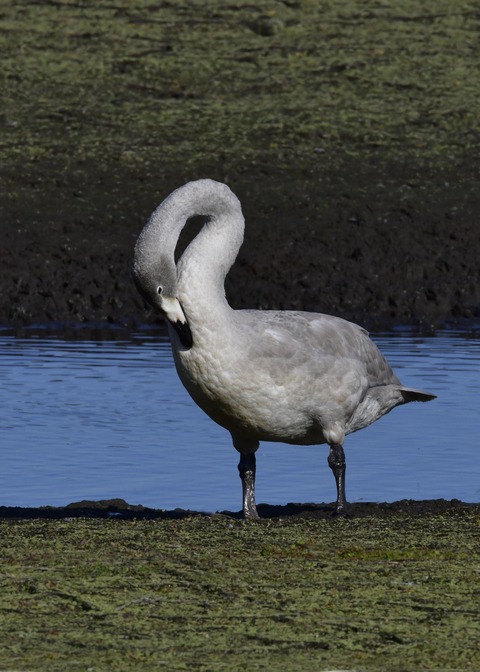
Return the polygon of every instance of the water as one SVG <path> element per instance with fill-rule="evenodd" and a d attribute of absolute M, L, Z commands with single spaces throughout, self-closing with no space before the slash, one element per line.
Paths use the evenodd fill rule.
<path fill-rule="evenodd" d="M 0 505 L 13 506 L 63 505 L 84 499 L 125 498 L 129 503 L 169 509 L 179 507 L 207 511 L 239 509 L 241 488 L 236 467 L 238 459 L 227 432 L 216 425 L 195 406 L 177 378 L 167 339 L 157 333 L 143 332 L 121 340 L 63 340 L 59 337 L 16 338 L 0 334 L 0 422 L 1 442 Z M 346 438 L 347 494 L 350 501 L 394 501 L 398 499 L 458 498 L 468 502 L 480 501 L 479 399 L 480 395 L 480 336 L 465 333 L 443 332 L 427 339 L 402 332 L 373 336 L 404 384 L 433 392 L 440 398 L 430 403 L 402 406 L 370 427 Z M 334 479 L 327 465 L 328 446 L 300 447 L 263 443 L 257 455 L 257 501 L 275 504 L 294 502 L 332 502 L 335 497 Z"/>

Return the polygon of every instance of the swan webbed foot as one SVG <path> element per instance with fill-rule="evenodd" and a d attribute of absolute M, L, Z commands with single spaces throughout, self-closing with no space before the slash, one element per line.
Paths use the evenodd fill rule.
<path fill-rule="evenodd" d="M 243 508 L 243 515 L 245 519 L 255 520 L 259 518 L 256 506 L 255 497 L 255 486 L 256 460 L 255 453 L 241 453 L 240 457 L 240 461 L 238 465 L 239 474 L 242 482 Z"/>
<path fill-rule="evenodd" d="M 335 509 L 332 515 L 337 516 L 348 516 L 349 514 L 345 491 L 345 483 L 346 461 L 343 446 L 339 444 L 331 444 L 328 459 L 328 463 L 334 475 L 337 489 L 337 500 Z"/>
<path fill-rule="evenodd" d="M 349 507 L 344 504 L 344 505 L 339 507 L 338 502 L 334 509 L 331 513 L 331 517 L 334 518 L 347 518 L 351 516 L 350 512 Z"/>
<path fill-rule="evenodd" d="M 259 520 L 260 518 L 255 503 L 247 509 L 246 510 L 244 506 L 243 515 L 246 520 Z"/>

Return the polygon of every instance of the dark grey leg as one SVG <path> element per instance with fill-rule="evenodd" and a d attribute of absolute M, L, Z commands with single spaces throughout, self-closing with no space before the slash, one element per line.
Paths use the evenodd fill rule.
<path fill-rule="evenodd" d="M 255 453 L 241 453 L 240 460 L 238 466 L 239 474 L 242 482 L 243 500 L 243 514 L 246 519 L 258 519 L 259 517 L 256 507 L 255 498 L 255 486 L 256 460 Z"/>
<path fill-rule="evenodd" d="M 335 477 L 337 490 L 337 499 L 335 513 L 337 515 L 344 515 L 348 513 L 348 509 L 345 492 L 345 478 L 346 464 L 344 451 L 342 445 L 338 444 L 332 444 L 330 447 L 330 452 L 328 458 L 328 463 Z"/>
<path fill-rule="evenodd" d="M 256 463 L 255 453 L 259 446 L 259 442 L 252 439 L 236 436 L 232 434 L 233 445 L 240 454 L 240 460 L 238 466 L 239 474 L 242 482 L 243 504 L 243 514 L 246 519 L 258 519 L 259 517 L 256 507 L 255 498 L 255 485 Z"/>

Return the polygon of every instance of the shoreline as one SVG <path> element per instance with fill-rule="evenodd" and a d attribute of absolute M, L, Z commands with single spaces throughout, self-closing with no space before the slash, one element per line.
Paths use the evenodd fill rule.
<path fill-rule="evenodd" d="M 84 500 L 70 503 L 65 506 L 51 506 L 47 505 L 38 507 L 0 506 L 0 519 L 7 520 L 25 519 L 52 520 L 64 520 L 70 518 L 114 519 L 123 520 L 182 520 L 190 518 L 214 518 L 219 517 L 243 520 L 241 511 L 222 511 L 210 512 L 190 510 L 179 508 L 169 510 L 155 509 L 138 504 L 133 505 L 120 498 L 108 500 Z M 466 502 L 456 499 L 409 500 L 389 502 L 359 502 L 349 503 L 350 514 L 344 520 L 371 518 L 385 519 L 399 515 L 423 516 L 442 515 L 449 512 L 468 511 L 480 516 L 480 502 Z M 335 503 L 270 505 L 263 503 L 258 505 L 260 520 L 253 522 L 280 521 L 286 518 L 292 520 L 330 520 L 334 525 L 337 517 L 332 515 Z"/>

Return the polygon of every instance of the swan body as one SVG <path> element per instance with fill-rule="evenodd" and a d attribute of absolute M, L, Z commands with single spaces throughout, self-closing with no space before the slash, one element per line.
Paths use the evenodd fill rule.
<path fill-rule="evenodd" d="M 244 221 L 239 200 L 225 184 L 202 178 L 184 185 L 168 196 L 152 215 L 136 242 L 133 269 L 134 280 L 143 297 L 165 316 L 169 329 L 176 368 L 182 382 L 196 403 L 215 421 L 231 433 L 234 446 L 240 453 L 239 470 L 243 487 L 243 510 L 245 517 L 258 517 L 255 502 L 255 453 L 261 440 L 306 445 L 327 443 L 330 447 L 329 462 L 337 483 L 336 513 L 346 513 L 344 440 L 346 435 L 367 426 L 399 405 L 411 401 L 429 401 L 434 395 L 402 386 L 386 360 L 363 328 L 337 317 L 301 311 L 232 310 L 225 297 L 224 281 L 243 241 Z M 206 222 L 176 264 L 174 254 L 179 236 L 188 219 L 196 214 L 206 216 Z"/>

